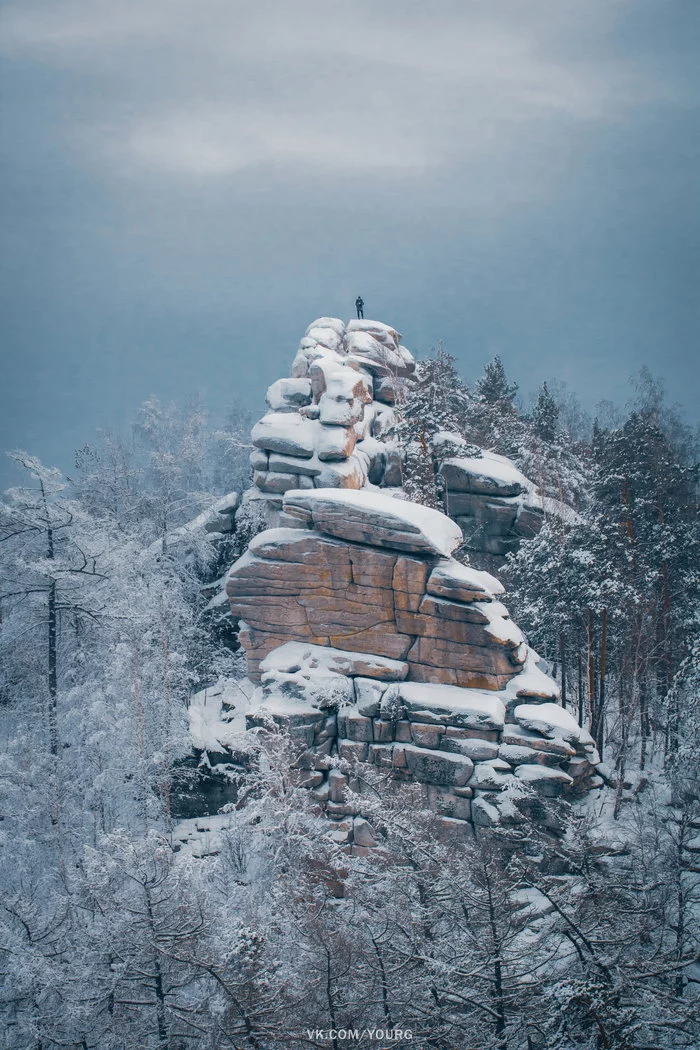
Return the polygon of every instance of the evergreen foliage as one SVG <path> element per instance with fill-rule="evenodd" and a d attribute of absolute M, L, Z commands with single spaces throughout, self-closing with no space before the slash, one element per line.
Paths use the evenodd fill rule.
<path fill-rule="evenodd" d="M 543 442 L 554 442 L 560 410 L 555 398 L 550 394 L 547 383 L 544 382 L 539 392 L 533 413 L 532 421 L 534 432 Z"/>
<path fill-rule="evenodd" d="M 437 462 L 434 445 L 435 435 L 442 432 L 459 434 L 463 427 L 463 422 L 469 401 L 467 388 L 455 369 L 455 359 L 440 346 L 432 356 L 418 363 L 414 381 L 399 408 L 399 419 L 395 434 L 404 453 L 403 484 L 408 497 L 414 501 L 436 509 L 443 509 L 443 498 L 436 472 Z"/>
<path fill-rule="evenodd" d="M 491 405 L 500 407 L 502 411 L 514 408 L 514 399 L 518 389 L 518 385 L 508 381 L 503 363 L 497 354 L 485 367 L 483 376 L 476 383 L 476 394 L 484 401 Z"/>

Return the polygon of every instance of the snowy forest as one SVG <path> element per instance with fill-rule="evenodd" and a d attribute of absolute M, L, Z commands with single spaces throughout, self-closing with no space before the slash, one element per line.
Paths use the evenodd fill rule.
<path fill-rule="evenodd" d="M 399 797 L 383 789 L 383 770 L 374 770 L 369 808 L 383 839 L 380 859 L 348 851 L 319 816 L 314 798 L 289 772 L 292 745 L 285 735 L 237 727 L 223 808 L 228 820 L 213 849 L 201 849 L 194 817 L 186 842 L 177 832 L 193 775 L 215 760 L 202 748 L 193 760 L 190 703 L 203 690 L 246 679 L 236 622 L 216 598 L 222 575 L 265 526 L 252 510 L 237 513 L 236 528 L 222 535 L 210 522 L 251 485 L 251 419 L 240 407 L 215 426 L 200 405 L 142 404 L 129 434 L 89 436 L 66 474 L 23 451 L 11 453 L 22 480 L 4 494 L 0 510 L 0 715 L 3 744 L 0 779 L 0 1003 L 3 1050 L 169 1050 L 413 1045 L 438 1050 L 689 1050 L 700 1043 L 700 711 L 698 439 L 648 372 L 634 378 L 625 407 L 602 402 L 589 417 L 570 390 L 549 381 L 527 402 L 496 357 L 479 377 L 460 377 L 454 359 L 440 347 L 422 360 L 397 402 L 394 438 L 403 452 L 403 488 L 411 501 L 445 510 L 435 437 L 451 433 L 465 446 L 505 455 L 550 499 L 571 508 L 569 515 L 546 515 L 542 529 L 509 553 L 499 572 L 511 613 L 560 686 L 562 706 L 590 733 L 601 756 L 604 785 L 576 805 L 558 802 L 555 822 L 480 829 L 468 842 L 440 839 L 415 784 Z"/>

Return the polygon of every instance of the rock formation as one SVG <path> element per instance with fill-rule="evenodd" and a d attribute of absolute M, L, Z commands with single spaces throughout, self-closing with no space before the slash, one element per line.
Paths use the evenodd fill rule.
<path fill-rule="evenodd" d="M 284 493 L 293 489 L 336 488 L 401 488 L 403 453 L 391 431 L 396 421 L 394 407 L 405 386 L 410 386 L 416 367 L 411 353 L 401 345 L 399 332 L 387 325 L 366 319 L 345 323 L 335 318 L 319 318 L 310 325 L 302 339 L 289 376 L 278 380 L 267 389 L 268 413 L 252 428 L 254 485 L 245 496 L 246 504 L 256 500 L 268 525 L 278 525 Z M 498 566 L 522 539 L 536 535 L 544 517 L 543 501 L 535 485 L 504 457 L 484 451 L 480 457 L 455 455 L 455 447 L 464 442 L 455 434 L 437 434 L 436 443 L 437 457 L 441 440 L 449 451 L 439 466 L 446 488 L 446 511 L 462 528 L 465 545 L 480 566 Z"/>
<path fill-rule="evenodd" d="M 460 528 L 439 512 L 373 492 L 318 489 L 288 493 L 284 499 L 284 518 L 298 527 L 268 530 L 256 537 L 230 574 L 226 585 L 234 614 L 244 621 L 241 637 L 248 655 L 249 678 L 258 679 L 260 661 L 285 640 L 302 640 L 392 659 L 396 677 L 495 689 L 504 687 L 525 661 L 526 653 L 523 637 L 494 597 L 501 589 L 496 579 L 469 569 L 447 557 L 461 542 Z"/>
<path fill-rule="evenodd" d="M 534 484 L 506 457 L 482 449 L 481 455 L 449 456 L 443 459 L 439 468 L 444 482 L 446 494 L 446 511 L 462 529 L 466 549 L 475 554 L 480 563 L 489 563 L 497 567 L 507 554 L 516 549 L 522 539 L 530 539 L 538 533 L 543 523 L 545 502 L 549 503 L 549 509 L 558 512 L 553 500 L 545 501 Z M 449 435 L 452 448 L 458 441 L 457 435 Z"/>
<path fill-rule="evenodd" d="M 278 507 L 280 495 L 292 488 L 361 488 L 369 482 L 376 485 L 385 481 L 388 450 L 378 440 L 395 420 L 391 408 L 395 400 L 397 384 L 416 370 L 412 355 L 400 345 L 398 332 L 388 326 L 372 321 L 349 322 L 347 328 L 338 319 L 320 318 L 308 328 L 292 366 L 292 377 L 278 380 L 268 388 L 267 401 L 270 410 L 253 429 L 252 439 L 257 451 L 251 455 L 256 490 L 268 497 L 271 511 Z M 400 484 L 400 472 L 394 469 L 394 484 Z"/>
<path fill-rule="evenodd" d="M 358 847 L 371 847 L 373 836 L 362 809 L 363 768 L 370 762 L 397 784 L 413 782 L 423 785 L 426 802 L 448 833 L 466 833 L 472 824 L 516 823 L 534 811 L 545 823 L 553 817 L 539 799 L 578 793 L 601 782 L 594 769 L 600 760 L 591 737 L 557 703 L 558 691 L 499 600 L 504 589 L 492 575 L 464 565 L 450 557 L 463 540 L 459 527 L 445 515 L 379 491 L 332 488 L 288 490 L 280 500 L 279 527 L 260 533 L 230 571 L 226 587 L 233 615 L 241 620 L 240 638 L 247 654 L 249 678 L 261 684 L 248 720 L 251 725 L 283 724 L 298 747 L 296 776 L 340 823 L 336 831 Z"/>

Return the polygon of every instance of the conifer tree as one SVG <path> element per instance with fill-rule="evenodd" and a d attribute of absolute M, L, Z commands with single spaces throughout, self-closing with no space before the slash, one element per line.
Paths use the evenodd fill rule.
<path fill-rule="evenodd" d="M 436 477 L 437 465 L 434 444 L 435 435 L 441 432 L 453 434 L 459 439 L 468 405 L 468 392 L 455 367 L 455 359 L 440 346 L 433 355 L 417 365 L 415 381 L 406 393 L 404 402 L 399 408 L 399 422 L 397 426 L 397 436 L 404 453 L 403 479 L 404 489 L 411 500 L 438 509 L 442 509 L 442 498 Z"/>
<path fill-rule="evenodd" d="M 508 381 L 501 357 L 497 355 L 485 367 L 483 377 L 476 382 L 476 391 L 478 396 L 491 405 L 498 405 L 504 409 L 514 409 L 513 402 L 519 386 Z"/>
<path fill-rule="evenodd" d="M 540 389 L 534 410 L 532 420 L 534 431 L 538 437 L 547 442 L 554 442 L 559 415 L 559 408 L 556 401 L 549 391 L 545 380 Z"/>

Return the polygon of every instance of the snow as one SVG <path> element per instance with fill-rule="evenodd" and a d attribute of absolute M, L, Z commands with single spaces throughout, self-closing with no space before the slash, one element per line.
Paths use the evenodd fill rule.
<path fill-rule="evenodd" d="M 431 574 L 430 579 L 438 583 L 443 580 L 448 585 L 453 584 L 457 586 L 463 586 L 467 589 L 477 591 L 483 591 L 487 594 L 495 595 L 504 593 L 504 587 L 496 577 L 485 571 L 476 569 L 458 562 L 454 558 L 436 565 Z"/>
<path fill-rule="evenodd" d="M 270 412 L 254 425 L 251 434 L 252 441 L 256 447 L 308 459 L 314 453 L 315 431 L 312 422 L 296 412 Z"/>
<path fill-rule="evenodd" d="M 505 706 L 497 694 L 484 690 L 472 689 L 449 685 L 411 682 L 402 682 L 399 687 L 400 697 L 417 709 L 421 708 L 474 716 L 472 722 L 474 728 L 502 728 L 505 718 Z"/>
<path fill-rule="evenodd" d="M 307 330 L 305 337 L 302 340 L 302 347 L 311 340 L 333 351 L 337 351 L 342 347 L 343 339 L 343 334 L 330 327 L 325 327 L 315 326 Z"/>
<path fill-rule="evenodd" d="M 171 836 L 172 844 L 185 855 L 199 859 L 209 856 L 215 856 L 221 852 L 225 833 L 235 825 L 236 817 L 234 813 L 222 813 L 215 815 L 184 819 L 178 822 L 173 829 Z"/>
<path fill-rule="evenodd" d="M 376 491 L 363 490 L 316 489 L 312 491 L 304 490 L 291 491 L 285 494 L 284 504 L 291 502 L 312 509 L 314 503 L 333 503 L 340 507 L 367 513 L 375 518 L 378 526 L 386 528 L 398 528 L 405 532 L 421 536 L 436 553 L 449 557 L 462 541 L 462 532 L 458 525 L 439 511 L 406 501 L 401 501 Z"/>
<path fill-rule="evenodd" d="M 431 440 L 433 446 L 439 450 L 442 446 L 449 445 L 468 447 L 468 442 L 461 435 L 456 432 L 444 431 L 438 431 L 433 436 Z"/>
<path fill-rule="evenodd" d="M 362 487 L 367 479 L 369 463 L 369 458 L 362 454 L 359 447 L 345 460 L 340 460 L 324 462 L 323 469 L 318 476 L 317 482 L 320 486 L 329 487 L 334 491 L 338 488 L 346 486 L 346 490 L 354 491 Z"/>
<path fill-rule="evenodd" d="M 520 629 L 509 617 L 501 615 L 498 610 L 492 612 L 493 606 L 487 602 L 476 602 L 473 606 L 487 617 L 489 622 L 485 627 L 485 633 L 498 642 L 509 643 L 519 647 L 524 641 L 524 637 Z M 499 605 L 502 603 L 493 603 Z"/>
<path fill-rule="evenodd" d="M 336 367 L 324 368 L 324 374 L 327 386 L 326 393 L 334 399 L 350 401 L 354 398 L 360 398 L 367 404 L 372 402 L 372 379 L 363 371 L 349 367 L 344 362 Z"/>
<path fill-rule="evenodd" d="M 219 499 L 213 504 L 190 521 L 166 533 L 166 543 L 169 547 L 188 539 L 205 530 L 206 526 L 220 515 L 233 514 L 239 503 L 239 493 L 234 491 L 227 494 Z M 161 554 L 163 549 L 163 538 L 158 538 L 149 545 L 147 553 Z"/>
<path fill-rule="evenodd" d="M 225 589 L 225 578 L 217 581 L 215 587 L 220 588 L 209 601 L 205 607 L 205 611 L 211 612 L 227 605 L 228 599 Z"/>
<path fill-rule="evenodd" d="M 252 563 L 255 558 L 266 558 L 270 560 L 277 560 L 279 556 L 275 550 L 276 546 L 285 546 L 290 543 L 297 543 L 304 538 L 300 533 L 300 529 L 292 527 L 278 527 L 258 533 L 250 542 L 246 551 L 236 562 L 234 567 L 239 567 Z"/>
<path fill-rule="evenodd" d="M 581 737 L 581 730 L 576 721 L 570 713 L 552 702 L 538 705 L 528 704 L 520 705 L 515 708 L 514 716 L 517 722 L 527 728 L 536 730 L 549 737 L 560 738 L 573 743 L 580 741 Z"/>
<path fill-rule="evenodd" d="M 578 525 L 583 524 L 583 518 L 569 505 L 552 497 L 542 496 L 542 508 L 546 515 L 555 517 L 567 525 Z"/>
<path fill-rule="evenodd" d="M 348 347 L 351 353 L 367 356 L 370 360 L 375 359 L 383 353 L 387 348 L 384 343 L 378 340 L 374 335 L 364 331 L 356 331 L 350 333 L 348 337 Z"/>
<path fill-rule="evenodd" d="M 304 670 L 314 670 L 341 675 L 374 678 L 386 681 L 392 681 L 404 679 L 408 672 L 408 663 L 370 654 L 360 653 L 300 642 L 288 642 L 271 651 L 261 663 L 260 669 L 263 674 L 273 672 L 289 674 Z"/>
<path fill-rule="evenodd" d="M 250 700 L 254 687 L 247 679 L 240 680 L 222 679 L 213 686 L 204 689 L 191 697 L 188 709 L 188 717 L 193 746 L 204 751 L 221 752 L 234 748 L 236 741 L 245 730 L 245 714 L 250 705 Z"/>
<path fill-rule="evenodd" d="M 524 887 L 513 892 L 510 896 L 512 901 L 516 902 L 522 914 L 527 912 L 528 917 L 543 916 L 550 914 L 555 910 L 552 903 L 538 888 L 532 887 Z"/>
<path fill-rule="evenodd" d="M 313 321 L 307 328 L 305 332 L 306 337 L 315 329 L 331 329 L 341 335 L 345 333 L 345 323 L 340 318 L 326 317 L 320 317 Z"/>
<path fill-rule="evenodd" d="M 517 767 L 514 775 L 526 783 L 534 783 L 548 780 L 569 785 L 573 783 L 573 779 L 562 770 L 554 767 L 550 767 L 539 764 L 524 764 Z"/>
<path fill-rule="evenodd" d="M 393 328 L 385 323 L 369 319 L 353 319 L 348 322 L 346 330 L 350 333 L 358 333 L 366 332 L 371 334 L 383 342 L 388 342 L 392 345 L 398 346 L 400 338 L 400 334 Z"/>
<path fill-rule="evenodd" d="M 270 385 L 267 390 L 266 399 L 267 404 L 273 412 L 298 411 L 299 407 L 309 403 L 311 399 L 311 381 L 307 378 L 281 378 Z"/>
<path fill-rule="evenodd" d="M 466 473 L 472 474 L 477 477 L 494 481 L 501 487 L 514 487 L 519 486 L 524 491 L 534 490 L 535 486 L 508 458 L 490 451 L 484 450 L 481 457 L 451 457 L 445 461 L 457 465 Z"/>
<path fill-rule="evenodd" d="M 508 684 L 504 692 L 510 698 L 531 696 L 536 697 L 550 697 L 557 700 L 561 694 L 557 684 L 537 666 L 537 654 L 528 647 L 527 657 L 522 670 Z M 556 705 L 539 705 L 534 709 L 541 711 L 544 706 L 557 706 Z M 557 707 L 557 711 L 562 709 Z"/>
<path fill-rule="evenodd" d="M 294 716 L 305 716 L 315 712 L 310 712 L 310 704 L 308 700 L 293 697 L 278 693 L 265 697 L 259 706 L 255 707 L 255 715 L 264 717 L 266 712 L 271 716 L 276 716 L 284 718 L 290 718 Z"/>
<path fill-rule="evenodd" d="M 219 498 L 211 509 L 209 513 L 219 514 L 224 513 L 233 513 L 239 505 L 240 499 L 238 491 L 233 491 Z"/>
<path fill-rule="evenodd" d="M 510 782 L 510 777 L 509 766 L 506 775 L 501 771 L 495 768 L 493 764 L 487 761 L 475 763 L 473 775 L 467 783 L 474 789 L 487 791 L 491 790 L 498 791 L 505 789 Z"/>

